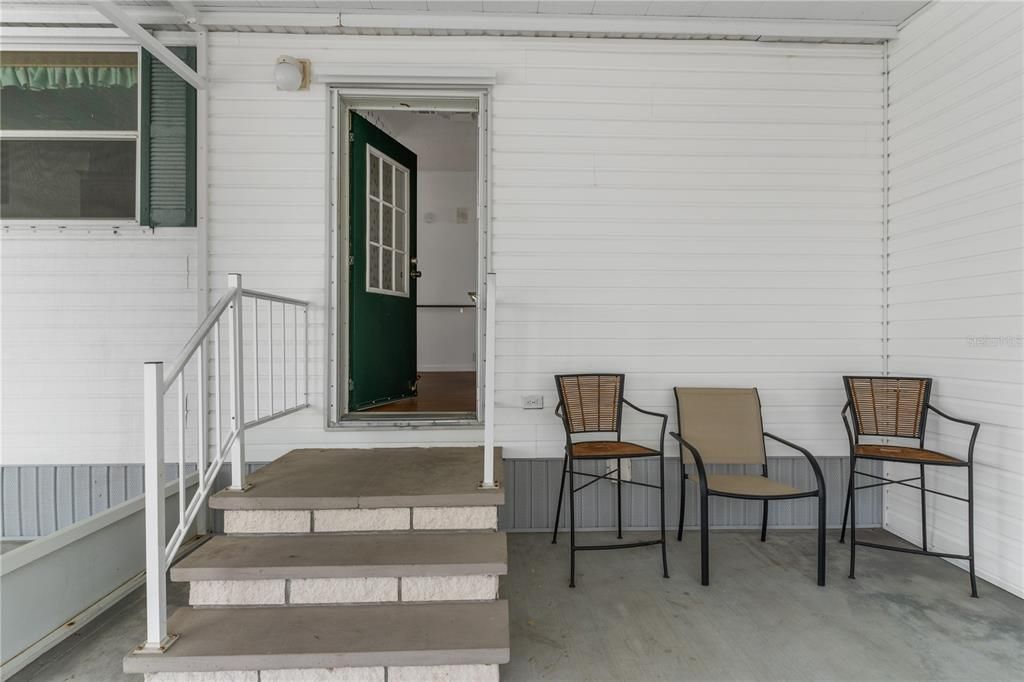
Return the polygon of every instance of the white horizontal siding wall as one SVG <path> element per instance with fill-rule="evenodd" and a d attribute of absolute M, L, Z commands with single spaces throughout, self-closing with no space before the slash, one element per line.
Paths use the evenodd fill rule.
<path fill-rule="evenodd" d="M 267 460 L 299 446 L 480 442 L 479 430 L 324 432 L 323 423 L 327 91 L 321 84 L 306 92 L 277 92 L 271 67 L 281 53 L 312 59 L 313 70 L 383 65 L 416 67 L 471 64 L 498 72 L 493 102 L 494 265 L 499 281 L 496 435 L 507 457 L 558 457 L 563 435 L 550 409 L 555 404 L 552 373 L 582 370 L 627 372 L 627 395 L 645 407 L 669 411 L 674 384 L 760 386 L 768 428 L 828 456 L 847 453 L 838 413 L 843 400 L 840 373 L 881 371 L 882 70 L 881 47 L 663 41 L 211 34 L 210 255 L 211 284 L 219 286 L 226 272 L 244 273 L 246 286 L 312 300 L 312 399 L 317 407 L 255 430 L 246 437 L 252 460 Z M 549 410 L 522 411 L 521 396 L 542 392 Z"/>
<path fill-rule="evenodd" d="M 142 461 L 142 365 L 151 360 L 171 361 L 196 326 L 196 238 L 195 229 L 170 228 L 149 232 L 87 232 L 68 229 L 62 233 L 14 229 L 0 236 L 0 280 L 2 316 L 2 460 L 4 465 L 104 464 Z"/>
<path fill-rule="evenodd" d="M 1022 204 L 1022 5 L 1015 3 L 936 3 L 911 21 L 890 48 L 890 214 L 889 371 L 894 374 L 934 376 L 933 401 L 943 411 L 982 423 L 975 454 L 977 570 L 981 576 L 1024 597 L 1024 390 Z M 966 505 L 938 497 L 929 501 L 929 545 L 942 551 L 967 552 Z M 914 492 L 891 488 L 886 495 L 885 518 L 886 527 L 914 542 L 920 542 L 920 500 Z M 952 453 L 966 454 L 968 431 L 931 419 L 929 444 Z M 928 485 L 956 494 L 966 493 L 965 472 L 934 470 Z"/>

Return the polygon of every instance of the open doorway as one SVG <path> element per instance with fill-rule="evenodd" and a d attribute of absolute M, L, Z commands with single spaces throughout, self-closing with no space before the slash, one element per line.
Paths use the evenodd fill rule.
<path fill-rule="evenodd" d="M 347 417 L 359 419 L 476 419 L 478 400 L 478 337 L 477 292 L 480 273 L 479 227 L 477 222 L 478 160 L 478 128 L 476 111 L 406 110 L 366 108 L 349 109 L 349 234 L 347 330 Z"/>

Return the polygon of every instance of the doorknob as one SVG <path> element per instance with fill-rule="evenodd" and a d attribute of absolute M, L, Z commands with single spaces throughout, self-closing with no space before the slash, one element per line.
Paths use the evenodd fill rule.
<path fill-rule="evenodd" d="M 411 272 L 409 274 L 410 278 L 418 278 L 422 277 L 422 272 L 418 270 L 417 265 L 417 258 L 414 257 L 410 259 Z"/>
<path fill-rule="evenodd" d="M 470 291 L 466 293 L 469 297 L 474 303 L 474 304 L 478 303 L 478 299 L 477 292 L 475 291 Z"/>

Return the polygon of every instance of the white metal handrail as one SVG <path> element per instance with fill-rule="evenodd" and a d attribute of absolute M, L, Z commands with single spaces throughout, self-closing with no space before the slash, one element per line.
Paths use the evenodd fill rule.
<path fill-rule="evenodd" d="M 140 651 L 163 652 L 176 636 L 167 634 L 166 572 L 194 522 L 203 533 L 203 511 L 224 461 L 231 459 L 231 489 L 245 489 L 245 430 L 308 407 L 308 302 L 242 289 L 240 274 L 229 276 L 229 289 L 210 311 L 165 373 L 162 362 L 145 363 L 144 377 L 145 500 L 147 601 L 147 638 Z M 166 537 L 164 492 L 165 460 L 164 402 L 166 394 L 176 387 L 177 429 L 178 522 L 170 537 Z M 186 428 L 188 416 L 186 377 L 190 363 L 196 370 L 196 430 L 195 457 L 198 480 L 193 498 L 186 498 Z M 252 372 L 254 404 L 253 417 L 246 419 L 245 392 L 243 300 L 252 300 Z M 227 325 L 229 427 L 224 431 L 221 327 Z M 260 308 L 267 308 L 268 362 L 260 363 L 261 331 Z M 264 414 L 260 409 L 261 378 L 269 378 L 269 410 Z M 213 397 L 214 442 L 210 459 L 207 397 Z M 209 352 L 212 346 L 214 381 L 208 386 Z M 287 331 L 289 309 L 291 313 L 291 359 L 287 358 L 289 348 Z M 280 321 L 280 338 L 276 338 L 275 325 Z M 274 360 L 278 353 L 280 371 Z M 292 378 L 289 392 L 289 364 Z M 302 354 L 300 366 L 300 327 Z"/>
<path fill-rule="evenodd" d="M 495 407 L 496 312 L 497 277 L 493 272 L 486 275 L 485 308 L 485 336 L 484 373 L 484 472 L 481 488 L 496 488 L 494 473 L 495 429 L 494 419 Z"/>

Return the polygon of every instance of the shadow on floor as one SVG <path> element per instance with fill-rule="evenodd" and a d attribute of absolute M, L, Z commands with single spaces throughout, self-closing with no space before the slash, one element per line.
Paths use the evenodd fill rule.
<path fill-rule="evenodd" d="M 578 555 L 577 589 L 568 589 L 568 536 L 553 546 L 547 534 L 509 534 L 509 575 L 502 582 L 502 596 L 510 601 L 512 662 L 502 668 L 502 680 L 895 679 L 1024 679 L 1024 601 L 983 581 L 980 585 L 981 599 L 970 599 L 967 574 L 944 561 L 866 549 L 858 551 L 858 580 L 847 579 L 848 549 L 830 534 L 828 587 L 818 589 L 814 580 L 814 533 L 810 531 L 769 531 L 768 543 L 759 543 L 757 531 L 715 531 L 712 535 L 712 586 L 699 586 L 696 533 L 686 533 L 683 543 L 669 542 L 671 579 L 661 578 L 658 547 Z M 121 658 L 145 636 L 144 594 L 141 588 L 17 675 L 11 681 L 141 682 L 142 676 L 121 673 Z M 187 603 L 187 589 L 170 585 L 171 609 Z M 585 533 L 583 542 L 612 540 L 612 534 Z M 895 539 L 882 531 L 860 531 L 886 543 Z"/>

